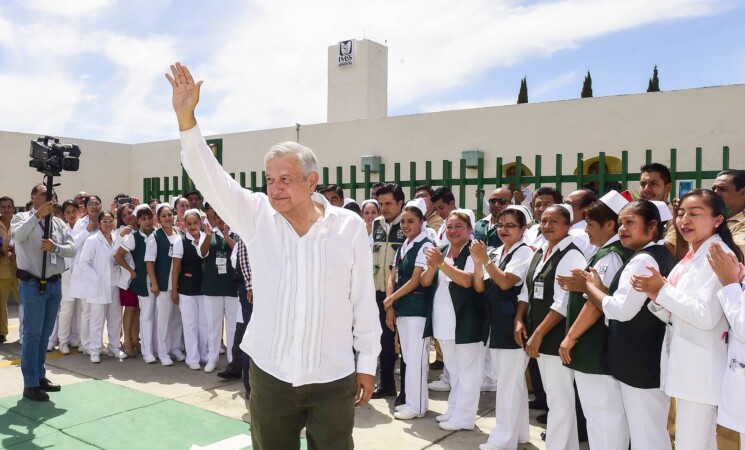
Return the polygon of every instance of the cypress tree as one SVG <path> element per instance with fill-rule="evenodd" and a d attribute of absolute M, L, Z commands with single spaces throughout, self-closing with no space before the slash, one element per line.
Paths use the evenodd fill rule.
<path fill-rule="evenodd" d="M 589 71 L 588 71 L 583 83 L 581 94 L 581 98 L 584 98 L 593 97 L 592 85 L 592 81 L 591 76 Z"/>
<path fill-rule="evenodd" d="M 647 92 L 658 92 L 660 91 L 658 74 L 658 70 L 656 65 L 655 64 L 653 72 L 653 76 L 649 81 L 648 85 Z"/>
<path fill-rule="evenodd" d="M 517 104 L 528 103 L 528 96 L 527 77 L 524 77 L 521 81 L 521 83 L 519 92 L 517 100 Z"/>

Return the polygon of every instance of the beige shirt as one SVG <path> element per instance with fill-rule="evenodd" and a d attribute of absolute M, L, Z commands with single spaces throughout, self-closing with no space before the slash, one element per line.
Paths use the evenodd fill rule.
<path fill-rule="evenodd" d="M 11 229 L 5 226 L 1 220 L 0 223 L 0 237 L 2 237 L 2 250 L 0 253 L 0 279 L 10 279 L 15 278 L 16 268 L 16 262 L 10 263 L 7 258 L 7 254 L 11 239 Z"/>
<path fill-rule="evenodd" d="M 745 215 L 742 211 L 734 216 L 727 220 L 727 225 L 733 237 L 735 244 L 739 247 L 741 251 L 745 254 Z"/>

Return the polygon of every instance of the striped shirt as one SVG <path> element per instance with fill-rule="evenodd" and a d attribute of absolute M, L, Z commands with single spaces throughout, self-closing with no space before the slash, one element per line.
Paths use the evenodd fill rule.
<path fill-rule="evenodd" d="M 241 347 L 263 371 L 294 386 L 332 382 L 356 372 L 374 375 L 380 348 L 380 326 L 373 282 L 372 257 L 365 225 L 359 216 L 348 210 L 331 206 L 321 194 L 312 193 L 312 200 L 324 208 L 324 215 L 303 236 L 299 236 L 286 218 L 271 207 L 267 196 L 244 189 L 223 170 L 204 140 L 199 129 L 195 127 L 181 133 L 182 163 L 197 187 L 224 221 L 243 238 L 248 253 L 251 257 L 254 296 L 262 300 L 256 302 Z"/>

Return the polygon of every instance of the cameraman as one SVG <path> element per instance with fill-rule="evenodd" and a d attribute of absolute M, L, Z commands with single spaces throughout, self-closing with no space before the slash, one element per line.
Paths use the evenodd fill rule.
<path fill-rule="evenodd" d="M 49 401 L 47 393 L 61 390 L 60 386 L 52 383 L 46 376 L 45 363 L 47 344 L 55 322 L 61 299 L 61 275 L 65 268 L 64 258 L 73 258 L 76 251 L 69 229 L 61 219 L 51 216 L 49 239 L 43 239 L 45 223 L 45 217 L 54 212 L 54 202 L 46 200 L 46 186 L 40 182 L 31 190 L 32 210 L 14 215 L 11 224 L 12 234 L 14 238 L 18 271 L 17 275 L 20 281 L 20 294 L 24 307 L 23 328 L 23 343 L 21 357 L 21 367 L 24 379 L 23 397 L 36 401 Z M 40 293 L 40 278 L 42 274 L 42 258 L 46 258 L 46 293 Z"/>

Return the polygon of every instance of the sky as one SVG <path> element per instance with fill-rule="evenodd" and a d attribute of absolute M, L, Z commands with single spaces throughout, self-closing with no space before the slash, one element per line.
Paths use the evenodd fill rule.
<path fill-rule="evenodd" d="M 204 80 L 197 117 L 206 134 L 229 133 L 326 122 L 327 47 L 342 40 L 367 38 L 388 46 L 388 109 L 391 116 L 516 103 L 521 77 L 527 77 L 530 103 L 579 98 L 584 76 L 590 70 L 595 97 L 645 92 L 654 66 L 658 66 L 662 91 L 741 83 L 745 80 L 745 3 L 739 0 L 505 0 L 310 1 L 262 0 L 169 1 L 165 0 L 5 0 L 0 2 L 0 130 L 128 143 L 138 143 L 176 138 L 178 132 L 170 101 L 171 89 L 163 75 L 175 60 L 187 65 L 197 80 Z"/>

